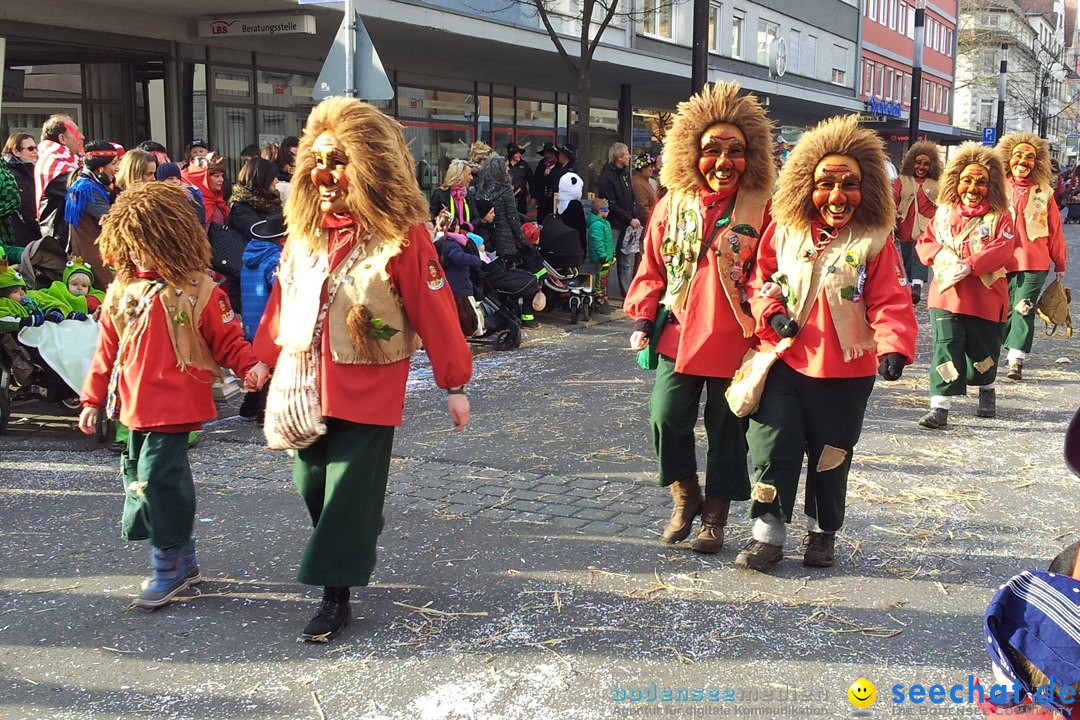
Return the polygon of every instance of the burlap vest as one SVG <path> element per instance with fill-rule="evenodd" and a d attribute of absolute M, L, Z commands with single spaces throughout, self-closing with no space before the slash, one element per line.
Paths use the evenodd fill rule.
<path fill-rule="evenodd" d="M 938 182 L 927 177 L 920 186 L 912 176 L 900 175 L 901 190 L 898 208 L 898 217 L 901 222 L 906 218 L 914 205 L 915 209 L 911 237 L 912 241 L 917 241 L 930 223 L 932 218 L 928 218 L 918 211 L 917 198 L 917 192 L 924 192 L 932 204 L 936 205 L 939 188 Z"/>

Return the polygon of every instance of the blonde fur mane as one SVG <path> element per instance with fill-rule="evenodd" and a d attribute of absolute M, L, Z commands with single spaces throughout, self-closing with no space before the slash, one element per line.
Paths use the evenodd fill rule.
<path fill-rule="evenodd" d="M 316 164 L 312 149 L 315 139 L 324 132 L 332 132 L 348 161 L 345 170 L 349 190 L 345 197 L 348 208 L 363 228 L 382 240 L 403 242 L 408 228 L 428 221 L 428 204 L 420 190 L 415 176 L 413 159 L 398 123 L 368 103 L 353 98 L 333 97 L 323 101 L 311 111 L 297 150 L 293 186 L 284 210 L 289 230 L 289 244 L 300 242 L 314 251 L 325 242 L 318 234 L 323 220 L 318 189 L 309 177 Z"/>
<path fill-rule="evenodd" d="M 862 201 L 855 210 L 850 225 L 854 232 L 872 232 L 891 231 L 895 223 L 896 210 L 890 183 L 885 168 L 886 156 L 882 139 L 877 133 L 859 126 L 857 115 L 844 115 L 825 120 L 803 135 L 796 145 L 780 175 L 778 189 L 773 198 L 772 214 L 777 224 L 807 231 L 818 212 L 812 201 L 815 168 L 824 157 L 831 154 L 847 155 L 858 161 L 862 175 Z"/>
<path fill-rule="evenodd" d="M 702 91 L 679 103 L 672 125 L 664 139 L 664 161 L 661 171 L 661 184 L 670 190 L 696 193 L 706 183 L 698 168 L 702 135 L 709 126 L 719 122 L 735 124 L 742 131 L 746 139 L 746 168 L 739 180 L 739 187 L 745 189 L 770 191 L 775 183 L 775 169 L 772 153 L 772 123 L 754 95 L 740 95 L 740 86 L 735 83 L 716 83 L 705 87 Z"/>
<path fill-rule="evenodd" d="M 959 177 L 964 167 L 970 164 L 976 164 L 985 168 L 989 174 L 989 189 L 987 200 L 992 210 L 1001 215 L 1008 211 L 1009 205 L 1006 191 L 1004 166 L 999 153 L 994 149 L 970 141 L 961 144 L 957 152 L 946 166 L 939 184 L 938 205 L 951 205 L 960 203 L 958 188 Z"/>
<path fill-rule="evenodd" d="M 900 175 L 914 176 L 914 161 L 920 155 L 927 155 L 930 159 L 930 169 L 926 177 L 937 181 L 943 172 L 943 168 L 937 144 L 930 141 L 923 140 L 913 144 L 903 159 L 899 171 Z"/>
<path fill-rule="evenodd" d="M 1016 146 L 1022 143 L 1028 143 L 1036 149 L 1036 160 L 1035 167 L 1030 175 L 1030 179 L 1039 185 L 1051 187 L 1052 176 L 1051 157 L 1048 141 L 1030 132 L 1017 132 L 1004 135 L 997 144 L 996 149 L 1002 162 L 1007 176 L 1009 172 L 1009 159 Z"/>

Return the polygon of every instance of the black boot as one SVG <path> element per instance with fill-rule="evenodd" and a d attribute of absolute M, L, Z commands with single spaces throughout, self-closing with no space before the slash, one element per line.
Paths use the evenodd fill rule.
<path fill-rule="evenodd" d="M 349 602 L 349 596 L 350 592 L 348 587 L 333 587 L 329 586 L 324 588 L 323 600 L 317 613 L 307 625 L 302 635 L 302 639 L 309 642 L 326 642 L 341 632 L 351 619 L 351 608 Z"/>
<path fill-rule="evenodd" d="M 975 415 L 982 418 L 994 418 L 996 415 L 996 389 L 992 388 L 979 388 L 979 400 L 978 405 Z"/>
<path fill-rule="evenodd" d="M 938 429 L 947 427 L 948 410 L 941 408 L 931 408 L 929 412 L 918 421 L 919 426 L 929 429 Z"/>

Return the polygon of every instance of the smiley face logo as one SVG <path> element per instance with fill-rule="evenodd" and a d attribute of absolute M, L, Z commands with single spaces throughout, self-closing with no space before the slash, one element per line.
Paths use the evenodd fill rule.
<path fill-rule="evenodd" d="M 876 698 L 876 689 L 874 685 L 863 677 L 852 683 L 848 690 L 848 696 L 849 700 L 853 706 L 860 709 L 864 709 L 873 704 Z"/>

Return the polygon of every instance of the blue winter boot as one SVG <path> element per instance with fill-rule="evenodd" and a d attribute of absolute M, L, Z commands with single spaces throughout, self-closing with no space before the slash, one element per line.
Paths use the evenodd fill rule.
<path fill-rule="evenodd" d="M 183 568 L 185 572 L 185 577 L 189 586 L 198 584 L 203 581 L 198 564 L 195 548 L 195 542 L 192 537 L 183 547 Z"/>
<path fill-rule="evenodd" d="M 184 564 L 184 556 L 185 546 L 177 546 L 165 549 L 151 547 L 151 559 L 153 574 L 141 593 L 134 602 L 136 606 L 149 609 L 155 609 L 166 605 L 180 592 L 188 586 L 187 570 Z"/>

